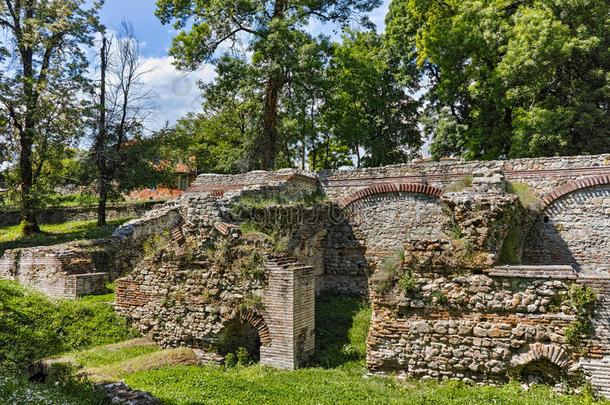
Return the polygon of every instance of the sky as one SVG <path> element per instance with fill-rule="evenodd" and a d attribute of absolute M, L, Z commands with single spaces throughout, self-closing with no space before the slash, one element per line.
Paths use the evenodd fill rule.
<path fill-rule="evenodd" d="M 215 76 L 213 65 L 205 65 L 200 70 L 193 72 L 181 72 L 175 69 L 172 63 L 172 58 L 168 56 L 168 51 L 171 46 L 172 39 L 177 33 L 171 25 L 163 26 L 155 15 L 155 1 L 147 0 L 106 0 L 101 13 L 102 23 L 111 31 L 118 31 L 123 20 L 130 22 L 133 26 L 134 32 L 140 43 L 142 56 L 144 60 L 144 68 L 147 72 L 144 78 L 146 86 L 153 91 L 157 109 L 153 119 L 147 125 L 149 130 L 155 130 L 164 126 L 167 121 L 171 125 L 178 119 L 184 116 L 189 112 L 198 112 L 202 110 L 200 92 L 196 84 L 198 80 L 211 81 Z M 371 13 L 369 17 L 377 26 L 378 31 L 384 30 L 384 21 L 390 0 L 384 0 L 383 5 Z M 315 34 L 324 33 L 335 37 L 334 25 L 315 22 L 310 27 L 311 32 Z"/>

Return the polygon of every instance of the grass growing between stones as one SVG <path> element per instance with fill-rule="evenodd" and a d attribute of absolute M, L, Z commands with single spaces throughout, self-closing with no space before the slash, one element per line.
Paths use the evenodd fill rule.
<path fill-rule="evenodd" d="M 96 221 L 80 221 L 68 222 L 60 224 L 44 224 L 40 225 L 42 233 L 25 238 L 20 235 L 19 225 L 0 228 L 0 255 L 9 249 L 33 247 L 38 246 L 47 246 L 81 240 L 96 239 L 108 237 L 112 234 L 117 227 L 133 218 L 126 218 L 117 220 L 109 221 L 107 226 L 103 227 L 96 227 Z"/>

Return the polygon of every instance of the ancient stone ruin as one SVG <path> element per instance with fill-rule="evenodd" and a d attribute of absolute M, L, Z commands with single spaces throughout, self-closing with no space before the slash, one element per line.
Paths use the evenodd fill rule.
<path fill-rule="evenodd" d="M 589 382 L 601 394 L 610 395 L 610 287 L 610 155 L 546 158 L 480 162 L 449 160 L 374 168 L 314 172 L 287 170 L 230 175 L 201 175 L 185 195 L 120 228 L 112 240 L 113 246 L 125 243 L 130 249 L 135 268 L 116 281 L 116 308 L 144 333 L 165 346 L 196 347 L 208 361 L 219 361 L 242 346 L 263 364 L 291 370 L 306 363 L 314 353 L 315 296 L 322 294 L 367 294 L 374 308 L 367 344 L 367 367 L 372 374 L 389 373 L 411 377 L 499 383 L 515 377 L 526 382 L 575 383 Z M 36 252 L 8 252 L 0 266 L 1 276 L 33 281 L 30 256 L 36 257 Z M 55 265 L 55 274 L 61 273 L 61 265 Z M 94 263 L 88 273 L 98 271 Z"/>

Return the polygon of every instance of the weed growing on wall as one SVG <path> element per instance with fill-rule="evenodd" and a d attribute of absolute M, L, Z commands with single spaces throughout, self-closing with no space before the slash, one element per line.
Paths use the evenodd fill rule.
<path fill-rule="evenodd" d="M 580 348 L 583 352 L 583 340 L 593 332 L 593 327 L 592 320 L 597 302 L 597 295 L 589 286 L 578 284 L 573 284 L 570 288 L 569 292 L 564 296 L 564 304 L 568 305 L 576 315 L 577 319 L 571 322 L 564 331 L 566 342 L 576 348 Z"/>
<path fill-rule="evenodd" d="M 392 286 L 396 277 L 402 268 L 405 260 L 405 252 L 404 248 L 401 248 L 393 255 L 385 257 L 372 275 L 371 279 L 374 286 L 379 293 L 387 292 Z"/>
<path fill-rule="evenodd" d="M 543 203 L 533 191 L 527 183 L 519 182 L 510 182 L 506 184 L 505 189 L 506 192 L 517 196 L 523 207 L 533 210 L 539 210 L 543 207 Z"/>
<path fill-rule="evenodd" d="M 461 191 L 471 186 L 473 182 L 473 177 L 469 175 L 467 175 L 454 182 L 453 182 L 446 186 L 444 191 L 448 193 Z"/>

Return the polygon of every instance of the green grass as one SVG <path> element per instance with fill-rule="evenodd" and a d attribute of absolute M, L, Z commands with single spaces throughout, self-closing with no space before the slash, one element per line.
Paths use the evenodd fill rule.
<path fill-rule="evenodd" d="M 91 368 L 118 363 L 159 351 L 159 347 L 142 339 L 135 339 L 128 342 L 135 342 L 124 345 L 115 345 L 98 347 L 84 351 L 79 351 L 62 355 L 62 357 L 71 358 L 79 365 L 84 368 Z"/>
<path fill-rule="evenodd" d="M 29 383 L 26 379 L 12 376 L 0 376 L 0 403 L 10 405 L 97 405 L 102 404 L 102 395 L 94 389 L 92 385 L 86 382 L 71 381 L 64 384 L 37 384 Z"/>
<path fill-rule="evenodd" d="M 0 228 L 0 255 L 9 249 L 22 248 L 38 246 L 46 246 L 64 243 L 79 240 L 97 239 L 110 236 L 118 226 L 128 221 L 133 218 L 126 218 L 117 220 L 109 221 L 107 226 L 103 227 L 96 227 L 96 221 L 82 221 L 68 222 L 60 224 L 46 224 L 40 225 L 42 233 L 25 238 L 20 235 L 19 226 L 4 227 Z"/>
<path fill-rule="evenodd" d="M 118 342 L 138 336 L 137 332 L 127 326 L 125 320 L 115 313 L 112 307 L 104 303 L 87 302 L 86 300 L 52 300 L 41 294 L 11 281 L 0 280 L 0 371 L 11 372 L 20 372 L 35 360 L 65 352 Z"/>
<path fill-rule="evenodd" d="M 499 387 L 485 386 L 473 386 L 453 381 L 449 382 L 415 381 L 401 382 L 395 379 L 378 377 L 362 378 L 366 373 L 364 362 L 371 310 L 370 304 L 361 299 L 341 296 L 318 299 L 316 303 L 316 357 L 311 367 L 293 371 L 283 371 L 257 365 L 236 367 L 175 365 L 188 363 L 192 356 L 188 349 L 160 350 L 141 339 L 105 347 L 67 354 L 84 368 L 78 369 L 95 380 L 108 379 L 123 380 L 133 388 L 150 392 L 170 405 L 223 404 L 337 404 L 488 405 L 534 405 L 607 404 L 608 402 L 597 402 L 587 395 L 559 395 L 546 386 L 535 386 L 526 392 L 516 382 Z M 96 395 L 85 387 L 82 391 L 65 393 L 66 388 L 30 384 L 20 381 L 17 392 L 23 392 L 25 386 L 38 396 L 38 402 L 17 402 L 54 404 L 51 399 L 60 397 L 65 403 L 86 404 L 95 403 Z M 0 404 L 15 387 L 0 378 Z"/>

